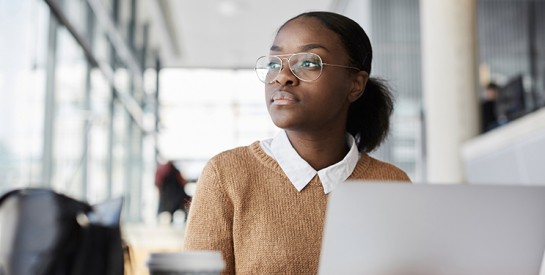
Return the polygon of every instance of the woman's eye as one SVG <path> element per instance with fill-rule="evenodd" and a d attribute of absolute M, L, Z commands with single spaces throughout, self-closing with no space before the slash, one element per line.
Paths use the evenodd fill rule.
<path fill-rule="evenodd" d="M 277 62 L 270 62 L 268 65 L 268 69 L 271 70 L 279 69 L 281 66 L 281 64 Z"/>
<path fill-rule="evenodd" d="M 306 61 L 302 61 L 300 67 L 307 68 L 319 68 L 320 66 L 319 62 L 314 61 L 310 60 L 304 60 Z"/>

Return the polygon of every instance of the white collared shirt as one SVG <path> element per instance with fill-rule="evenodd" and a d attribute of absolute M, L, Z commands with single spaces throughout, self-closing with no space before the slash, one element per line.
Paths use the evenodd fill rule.
<path fill-rule="evenodd" d="M 353 136 L 347 133 L 347 141 L 350 149 L 347 155 L 339 162 L 318 171 L 311 167 L 296 151 L 291 144 L 285 131 L 280 131 L 275 137 L 260 141 L 261 148 L 271 157 L 276 160 L 295 188 L 300 191 L 309 184 L 312 179 L 317 174 L 323 186 L 324 193 L 329 193 L 339 184 L 345 181 L 352 173 L 360 157 L 358 149 Z"/>

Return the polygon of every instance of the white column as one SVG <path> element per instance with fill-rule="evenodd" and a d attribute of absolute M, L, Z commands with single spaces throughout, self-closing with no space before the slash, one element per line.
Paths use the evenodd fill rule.
<path fill-rule="evenodd" d="M 433 183 L 459 183 L 465 181 L 461 155 L 462 143 L 466 140 L 478 134 L 479 126 L 476 57 L 476 0 L 420 0 L 421 17 L 423 88 L 427 151 L 427 181 Z"/>

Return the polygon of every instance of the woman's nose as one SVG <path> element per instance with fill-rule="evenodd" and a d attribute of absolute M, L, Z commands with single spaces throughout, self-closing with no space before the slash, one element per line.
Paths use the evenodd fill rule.
<path fill-rule="evenodd" d="M 295 85 L 298 83 L 299 79 L 294 75 L 289 66 L 287 62 L 283 63 L 281 68 L 276 78 L 275 77 L 275 82 L 276 82 L 283 86 L 290 85 Z"/>

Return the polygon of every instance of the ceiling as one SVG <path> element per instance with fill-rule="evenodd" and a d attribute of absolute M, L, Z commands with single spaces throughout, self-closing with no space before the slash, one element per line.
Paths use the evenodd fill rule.
<path fill-rule="evenodd" d="M 190 68 L 220 68 L 239 69 L 252 68 L 257 57 L 266 53 L 273 40 L 277 28 L 286 20 L 302 12 L 313 10 L 337 10 L 340 5 L 340 0 L 224 0 L 157 0 L 156 11 L 154 18 L 160 20 L 157 30 L 161 32 L 161 37 L 159 45 L 163 67 Z"/>

